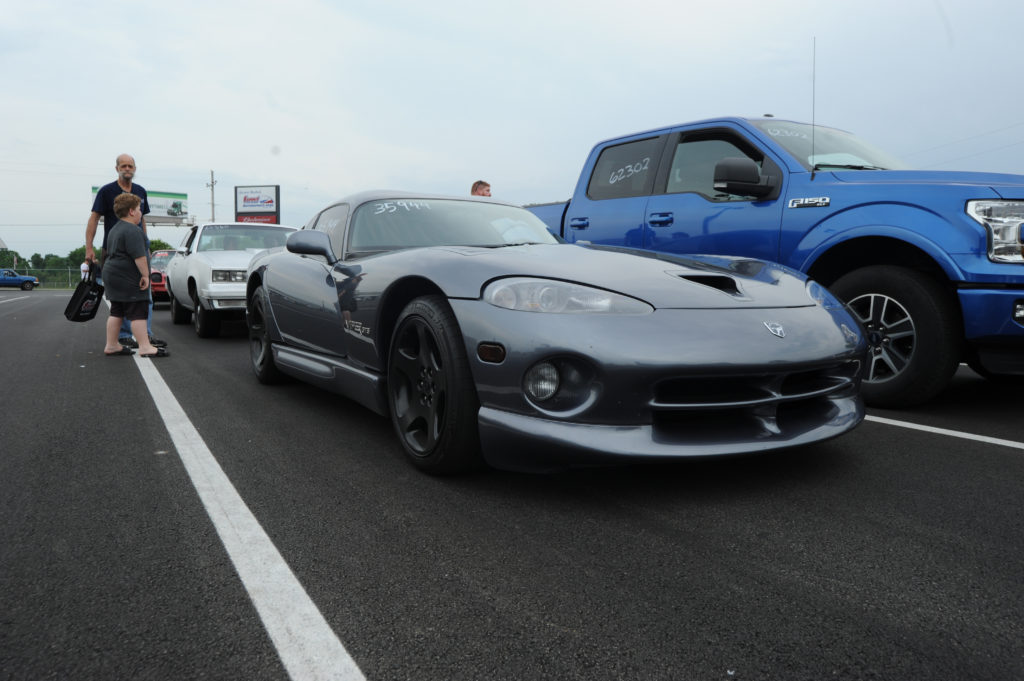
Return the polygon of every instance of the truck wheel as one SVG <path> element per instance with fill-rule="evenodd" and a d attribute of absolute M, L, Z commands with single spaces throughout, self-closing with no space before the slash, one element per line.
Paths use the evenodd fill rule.
<path fill-rule="evenodd" d="M 893 266 L 871 266 L 853 271 L 837 280 L 831 288 L 864 327 L 868 337 L 869 349 L 863 387 L 864 400 L 874 407 L 903 407 L 926 402 L 938 394 L 948 383 L 959 363 L 962 344 L 960 330 L 962 326 L 959 315 L 949 294 L 933 279 L 915 270 Z"/>

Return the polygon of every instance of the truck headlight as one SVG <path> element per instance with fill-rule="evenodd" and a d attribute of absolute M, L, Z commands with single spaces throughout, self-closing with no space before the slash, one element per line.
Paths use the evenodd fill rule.
<path fill-rule="evenodd" d="M 212 282 L 246 282 L 246 272 L 243 270 L 212 270 Z"/>
<path fill-rule="evenodd" d="M 1024 242 L 1022 242 L 1022 223 L 1024 223 L 1024 201 L 976 200 L 967 202 L 966 212 L 988 230 L 990 237 L 988 241 L 988 258 L 994 262 L 1024 263 Z"/>
<path fill-rule="evenodd" d="M 495 306 L 513 310 L 548 313 L 633 314 L 648 314 L 654 309 L 645 302 L 623 295 L 592 287 L 555 280 L 521 277 L 513 277 L 494 281 L 484 289 L 483 300 Z"/>

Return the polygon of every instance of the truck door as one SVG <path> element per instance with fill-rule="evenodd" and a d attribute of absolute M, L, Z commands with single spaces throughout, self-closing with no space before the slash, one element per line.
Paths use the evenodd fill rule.
<path fill-rule="evenodd" d="M 659 185 L 647 203 L 644 219 L 643 248 L 676 253 L 696 253 L 742 255 L 778 261 L 782 206 L 778 190 L 764 199 L 716 192 L 713 186 L 715 165 L 724 158 L 747 156 L 761 167 L 762 174 L 774 175 L 780 188 L 783 176 L 777 164 L 736 132 L 728 129 L 718 128 L 678 132 L 670 138 L 666 151 L 667 175 L 658 178 Z"/>
<path fill-rule="evenodd" d="M 655 179 L 667 134 L 628 141 L 604 148 L 597 156 L 592 168 L 585 168 L 581 176 L 581 184 L 577 189 L 564 217 L 564 237 L 568 242 L 587 241 L 596 244 L 642 248 L 646 204 L 655 185 Z"/>

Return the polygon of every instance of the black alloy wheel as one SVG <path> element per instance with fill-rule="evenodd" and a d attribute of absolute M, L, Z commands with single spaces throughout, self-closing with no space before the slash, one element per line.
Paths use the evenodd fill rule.
<path fill-rule="evenodd" d="M 251 362 L 254 373 L 260 382 L 266 384 L 279 383 L 284 377 L 274 362 L 269 332 L 266 321 L 267 305 L 264 290 L 261 286 L 254 291 L 249 300 L 246 319 L 248 330 Z"/>
<path fill-rule="evenodd" d="M 477 422 L 479 404 L 459 328 L 445 297 L 433 295 L 414 299 L 402 311 L 393 335 L 389 354 L 387 390 L 392 423 L 406 454 L 415 466 L 430 474 L 454 474 L 468 471 L 480 465 L 480 446 Z"/>

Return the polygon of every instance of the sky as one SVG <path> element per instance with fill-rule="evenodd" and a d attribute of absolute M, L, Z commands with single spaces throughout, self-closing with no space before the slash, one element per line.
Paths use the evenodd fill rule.
<path fill-rule="evenodd" d="M 234 186 L 280 185 L 281 222 L 299 227 L 327 204 L 355 191 L 383 188 L 466 196 L 474 179 L 489 181 L 494 197 L 525 204 L 568 199 L 590 148 L 598 141 L 638 131 L 723 115 L 756 116 L 767 114 L 847 129 L 918 168 L 1024 173 L 1024 94 L 1020 40 L 1024 3 L 989 0 L 864 0 L 853 2 L 640 0 L 478 2 L 281 0 L 145 2 L 37 0 L 5 3 L 0 18 L 0 239 L 23 256 L 67 253 L 83 245 L 94 187 L 114 181 L 116 155 L 129 152 L 137 161 L 136 181 L 150 191 L 185 193 L 196 221 L 233 219 Z M 152 227 L 150 236 L 179 246 L 184 227 Z"/>

